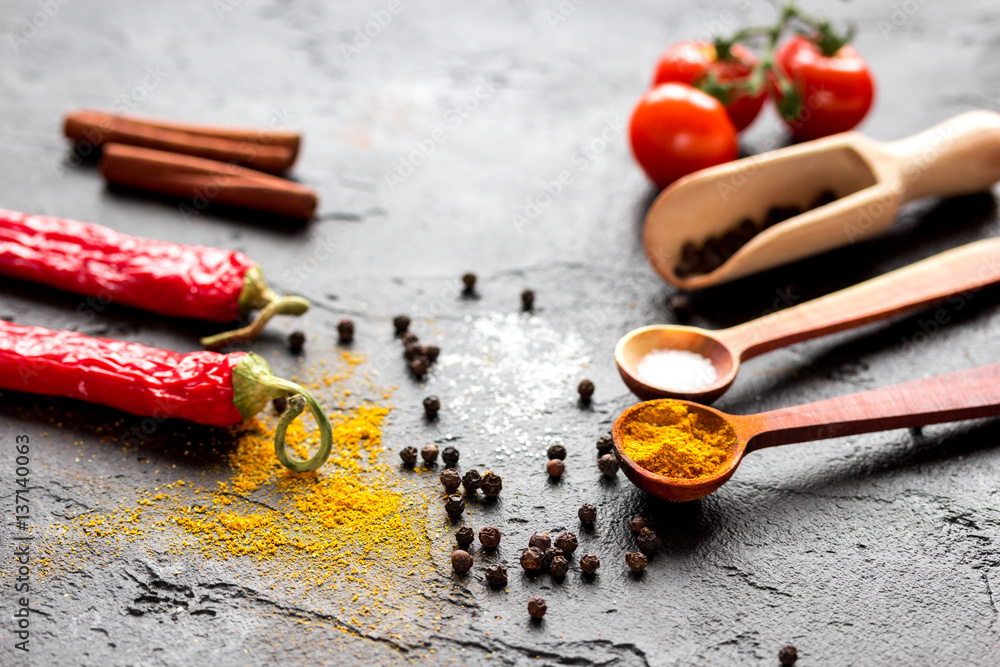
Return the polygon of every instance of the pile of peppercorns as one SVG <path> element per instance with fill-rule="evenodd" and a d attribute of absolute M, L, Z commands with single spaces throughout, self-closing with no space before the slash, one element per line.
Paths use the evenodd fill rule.
<path fill-rule="evenodd" d="M 602 435 L 596 442 L 596 447 L 598 455 L 597 464 L 598 468 L 603 475 L 608 478 L 612 478 L 616 476 L 619 469 L 618 461 L 612 452 L 614 444 L 611 435 Z"/>
<path fill-rule="evenodd" d="M 411 320 L 407 315 L 398 315 L 393 320 L 393 324 L 396 334 L 400 339 L 404 347 L 403 355 L 408 365 L 410 371 L 417 379 L 423 379 L 440 354 L 440 348 L 436 345 L 421 346 L 417 335 L 409 331 Z"/>

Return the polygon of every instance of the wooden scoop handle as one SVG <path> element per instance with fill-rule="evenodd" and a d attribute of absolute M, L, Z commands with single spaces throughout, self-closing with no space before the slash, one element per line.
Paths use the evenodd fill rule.
<path fill-rule="evenodd" d="M 791 344 L 888 318 L 904 312 L 916 310 L 961 294 L 1000 282 L 1000 239 L 989 239 L 967 244 L 851 287 L 716 333 L 716 337 L 726 343 L 740 359 L 745 359 Z"/>
<path fill-rule="evenodd" d="M 1000 114 L 994 111 L 978 110 L 964 113 L 911 137 L 885 145 L 884 150 L 899 162 L 903 202 L 931 195 L 950 196 L 986 190 L 1000 179 Z"/>
<path fill-rule="evenodd" d="M 749 438 L 747 452 L 771 446 L 954 421 L 1000 415 L 1000 363 L 984 366 L 807 404 L 734 419 L 735 425 L 742 437 Z"/>

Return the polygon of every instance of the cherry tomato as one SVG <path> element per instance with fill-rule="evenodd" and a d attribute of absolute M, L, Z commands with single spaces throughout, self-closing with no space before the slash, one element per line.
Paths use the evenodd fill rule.
<path fill-rule="evenodd" d="M 874 81 L 867 64 L 852 45 L 846 44 L 831 56 L 825 56 L 815 42 L 800 34 L 781 45 L 776 52 L 775 61 L 780 72 L 790 80 L 801 100 L 801 109 L 795 118 L 785 120 L 795 137 L 801 139 L 813 139 L 848 130 L 860 123 L 870 108 L 874 95 Z M 781 93 L 775 93 L 776 100 L 781 101 Z"/>
<path fill-rule="evenodd" d="M 746 80 L 758 60 L 751 50 L 740 44 L 735 44 L 730 48 L 731 58 L 723 60 L 718 59 L 715 45 L 711 42 L 688 40 L 672 45 L 659 58 L 652 85 L 670 82 L 684 83 L 697 87 L 709 73 L 722 83 L 732 83 Z M 752 96 L 745 91 L 730 91 L 726 109 L 737 131 L 741 131 L 752 123 L 760 111 L 766 98 L 766 93 L 762 89 L 758 95 Z"/>
<path fill-rule="evenodd" d="M 738 148 L 736 131 L 723 106 L 717 99 L 686 84 L 666 83 L 650 89 L 640 99 L 633 113 L 630 124 L 630 136 L 633 153 L 640 165 L 652 181 L 662 188 L 689 173 L 735 159 Z"/>

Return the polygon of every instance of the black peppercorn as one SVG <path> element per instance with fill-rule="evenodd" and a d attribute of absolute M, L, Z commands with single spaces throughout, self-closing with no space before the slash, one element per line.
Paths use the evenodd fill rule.
<path fill-rule="evenodd" d="M 348 343 L 352 342 L 354 336 L 355 330 L 354 322 L 350 319 L 343 319 L 338 322 L 337 328 L 339 340 L 344 343 Z"/>
<path fill-rule="evenodd" d="M 445 508 L 446 512 L 450 517 L 455 518 L 459 517 L 465 509 L 465 502 L 461 495 L 454 494 L 449 496 L 445 504 Z"/>
<path fill-rule="evenodd" d="M 466 472 L 462 479 L 462 483 L 465 488 L 466 493 L 471 494 L 475 494 L 481 484 L 482 479 L 480 473 L 476 470 L 473 469 Z"/>
<path fill-rule="evenodd" d="M 436 396 L 428 396 L 423 401 L 423 406 L 427 419 L 435 419 L 437 416 L 441 406 L 440 399 Z"/>
<path fill-rule="evenodd" d="M 299 354 L 303 349 L 306 338 L 305 334 L 300 331 L 293 331 L 288 338 L 288 344 L 290 351 L 294 354 Z"/>
<path fill-rule="evenodd" d="M 446 492 L 449 494 L 455 493 L 461 484 L 461 479 L 457 471 L 453 468 L 445 468 L 440 474 L 439 478 Z"/>
<path fill-rule="evenodd" d="M 480 530 L 479 535 L 480 544 L 487 548 L 495 548 L 500 545 L 501 537 L 501 532 L 495 527 L 489 526 Z"/>
<path fill-rule="evenodd" d="M 480 486 L 484 494 L 488 497 L 494 498 L 498 496 L 502 489 L 502 480 L 500 476 L 492 472 L 487 472 L 482 478 Z"/>
<path fill-rule="evenodd" d="M 642 572 L 646 567 L 648 563 L 647 557 L 644 554 L 635 552 L 627 552 L 625 555 L 625 561 L 631 571 L 637 573 Z"/>
<path fill-rule="evenodd" d="M 564 551 L 568 555 L 573 553 L 578 547 L 578 541 L 576 535 L 573 533 L 568 531 L 558 535 L 554 541 L 556 546 Z"/>
<path fill-rule="evenodd" d="M 433 364 L 439 356 L 440 352 L 440 347 L 436 345 L 429 345 L 423 348 L 424 357 L 425 355 L 429 362 Z"/>
<path fill-rule="evenodd" d="M 578 516 L 581 522 L 585 525 L 592 525 L 596 521 L 597 515 L 597 508 L 591 504 L 583 504 L 578 511 Z"/>
<path fill-rule="evenodd" d="M 456 530 L 455 535 L 456 541 L 462 549 L 466 549 L 471 545 L 474 540 L 475 534 L 473 529 L 469 526 L 462 526 Z"/>
<path fill-rule="evenodd" d="M 474 291 L 477 280 L 476 274 L 469 272 L 471 273 L 466 273 L 462 276 L 462 280 L 464 287 L 465 292 L 470 293 Z"/>
<path fill-rule="evenodd" d="M 546 465 L 546 469 L 550 477 L 558 479 L 562 476 L 565 471 L 565 465 L 563 461 L 559 459 L 550 459 Z"/>
<path fill-rule="evenodd" d="M 600 470 L 605 476 L 612 477 L 617 474 L 619 467 L 616 458 L 611 454 L 605 454 L 600 457 L 598 461 L 598 466 Z"/>
<path fill-rule="evenodd" d="M 423 348 L 417 343 L 404 344 L 403 356 L 407 361 L 411 361 L 423 354 Z"/>
<path fill-rule="evenodd" d="M 535 297 L 534 291 L 527 289 L 521 293 L 521 302 L 523 311 L 532 311 Z"/>
<path fill-rule="evenodd" d="M 563 460 L 566 458 L 567 454 L 566 448 L 560 444 L 554 444 L 549 447 L 547 451 L 547 455 L 549 459 L 558 459 Z"/>
<path fill-rule="evenodd" d="M 552 544 L 551 539 L 548 533 L 540 532 L 534 532 L 529 539 L 529 547 L 534 547 L 542 551 L 548 549 Z"/>
<path fill-rule="evenodd" d="M 544 555 L 542 551 L 535 547 L 530 547 L 521 553 L 520 562 L 523 569 L 527 571 L 537 571 L 542 569 L 544 565 Z"/>
<path fill-rule="evenodd" d="M 284 397 L 277 397 L 272 400 L 273 408 L 276 413 L 280 414 L 284 413 L 287 409 L 287 399 Z"/>
<path fill-rule="evenodd" d="M 448 446 L 443 449 L 441 453 L 441 457 L 446 466 L 452 467 L 456 466 L 460 456 L 458 450 L 451 446 Z"/>
<path fill-rule="evenodd" d="M 409 366 L 411 372 L 418 378 L 423 378 L 426 374 L 429 368 L 429 362 L 425 356 L 417 356 L 410 361 Z"/>
<path fill-rule="evenodd" d="M 797 649 L 794 645 L 786 645 L 779 650 L 778 657 L 780 664 L 786 667 L 793 665 L 797 660 L 798 656 Z"/>
<path fill-rule="evenodd" d="M 612 437 L 609 435 L 601 435 L 596 442 L 596 448 L 600 455 L 610 453 L 614 445 Z"/>
<path fill-rule="evenodd" d="M 411 466 L 415 464 L 417 457 L 417 450 L 411 445 L 400 450 L 399 454 L 404 464 Z"/>
<path fill-rule="evenodd" d="M 685 293 L 679 293 L 672 296 L 669 303 L 670 307 L 673 312 L 676 319 L 681 322 L 686 322 L 690 320 L 692 312 L 692 301 L 689 295 Z"/>
<path fill-rule="evenodd" d="M 657 534 L 649 528 L 643 528 L 640 532 L 637 538 L 637 545 L 640 551 L 648 557 L 652 556 L 658 551 L 660 544 Z"/>
<path fill-rule="evenodd" d="M 589 403 L 595 390 L 594 383 L 588 379 L 584 379 L 579 384 L 577 388 L 580 400 L 584 403 Z"/>
<path fill-rule="evenodd" d="M 544 599 L 538 596 L 532 596 L 528 602 L 528 612 L 531 617 L 537 619 L 543 618 L 547 610 L 547 605 Z"/>
<path fill-rule="evenodd" d="M 425 462 L 428 466 L 433 465 L 437 460 L 439 453 L 439 448 L 434 444 L 428 444 L 422 448 L 420 453 Z"/>
<path fill-rule="evenodd" d="M 556 577 L 564 577 L 567 573 L 569 569 L 569 561 L 563 556 L 555 556 L 549 564 L 549 569 L 551 574 Z"/>
<path fill-rule="evenodd" d="M 400 339 L 402 344 L 405 346 L 415 345 L 419 345 L 419 338 L 416 334 L 411 332 L 403 333 Z"/>
<path fill-rule="evenodd" d="M 565 552 L 559 548 L 552 545 L 551 547 L 544 549 L 543 555 L 544 563 L 546 567 L 550 565 L 552 561 L 556 556 L 560 556 L 565 557 Z"/>
<path fill-rule="evenodd" d="M 593 574 L 600 566 L 600 560 L 595 554 L 585 554 L 580 558 L 579 565 L 581 570 L 586 574 Z"/>
<path fill-rule="evenodd" d="M 455 550 L 452 554 L 451 559 L 453 570 L 459 574 L 463 574 L 469 571 L 473 564 L 473 558 L 469 553 L 463 550 Z"/>
<path fill-rule="evenodd" d="M 485 578 L 488 585 L 497 588 L 507 585 L 508 581 L 507 571 L 504 565 L 498 563 L 494 563 L 487 567 L 485 573 Z"/>
<path fill-rule="evenodd" d="M 648 522 L 645 518 L 640 516 L 636 516 L 631 520 L 630 525 L 630 532 L 634 535 L 639 535 L 643 529 L 648 527 Z"/>
<path fill-rule="evenodd" d="M 398 315 L 393 320 L 393 325 L 397 336 L 401 336 L 407 332 L 411 322 L 410 318 L 405 315 Z"/>

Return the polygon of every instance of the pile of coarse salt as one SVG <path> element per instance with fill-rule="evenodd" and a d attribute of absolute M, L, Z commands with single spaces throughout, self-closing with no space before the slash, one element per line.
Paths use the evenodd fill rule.
<path fill-rule="evenodd" d="M 638 378 L 644 383 L 665 390 L 679 392 L 696 391 L 711 386 L 717 378 L 717 372 L 710 359 L 692 351 L 665 349 L 648 352 L 637 364 L 636 371 Z"/>

